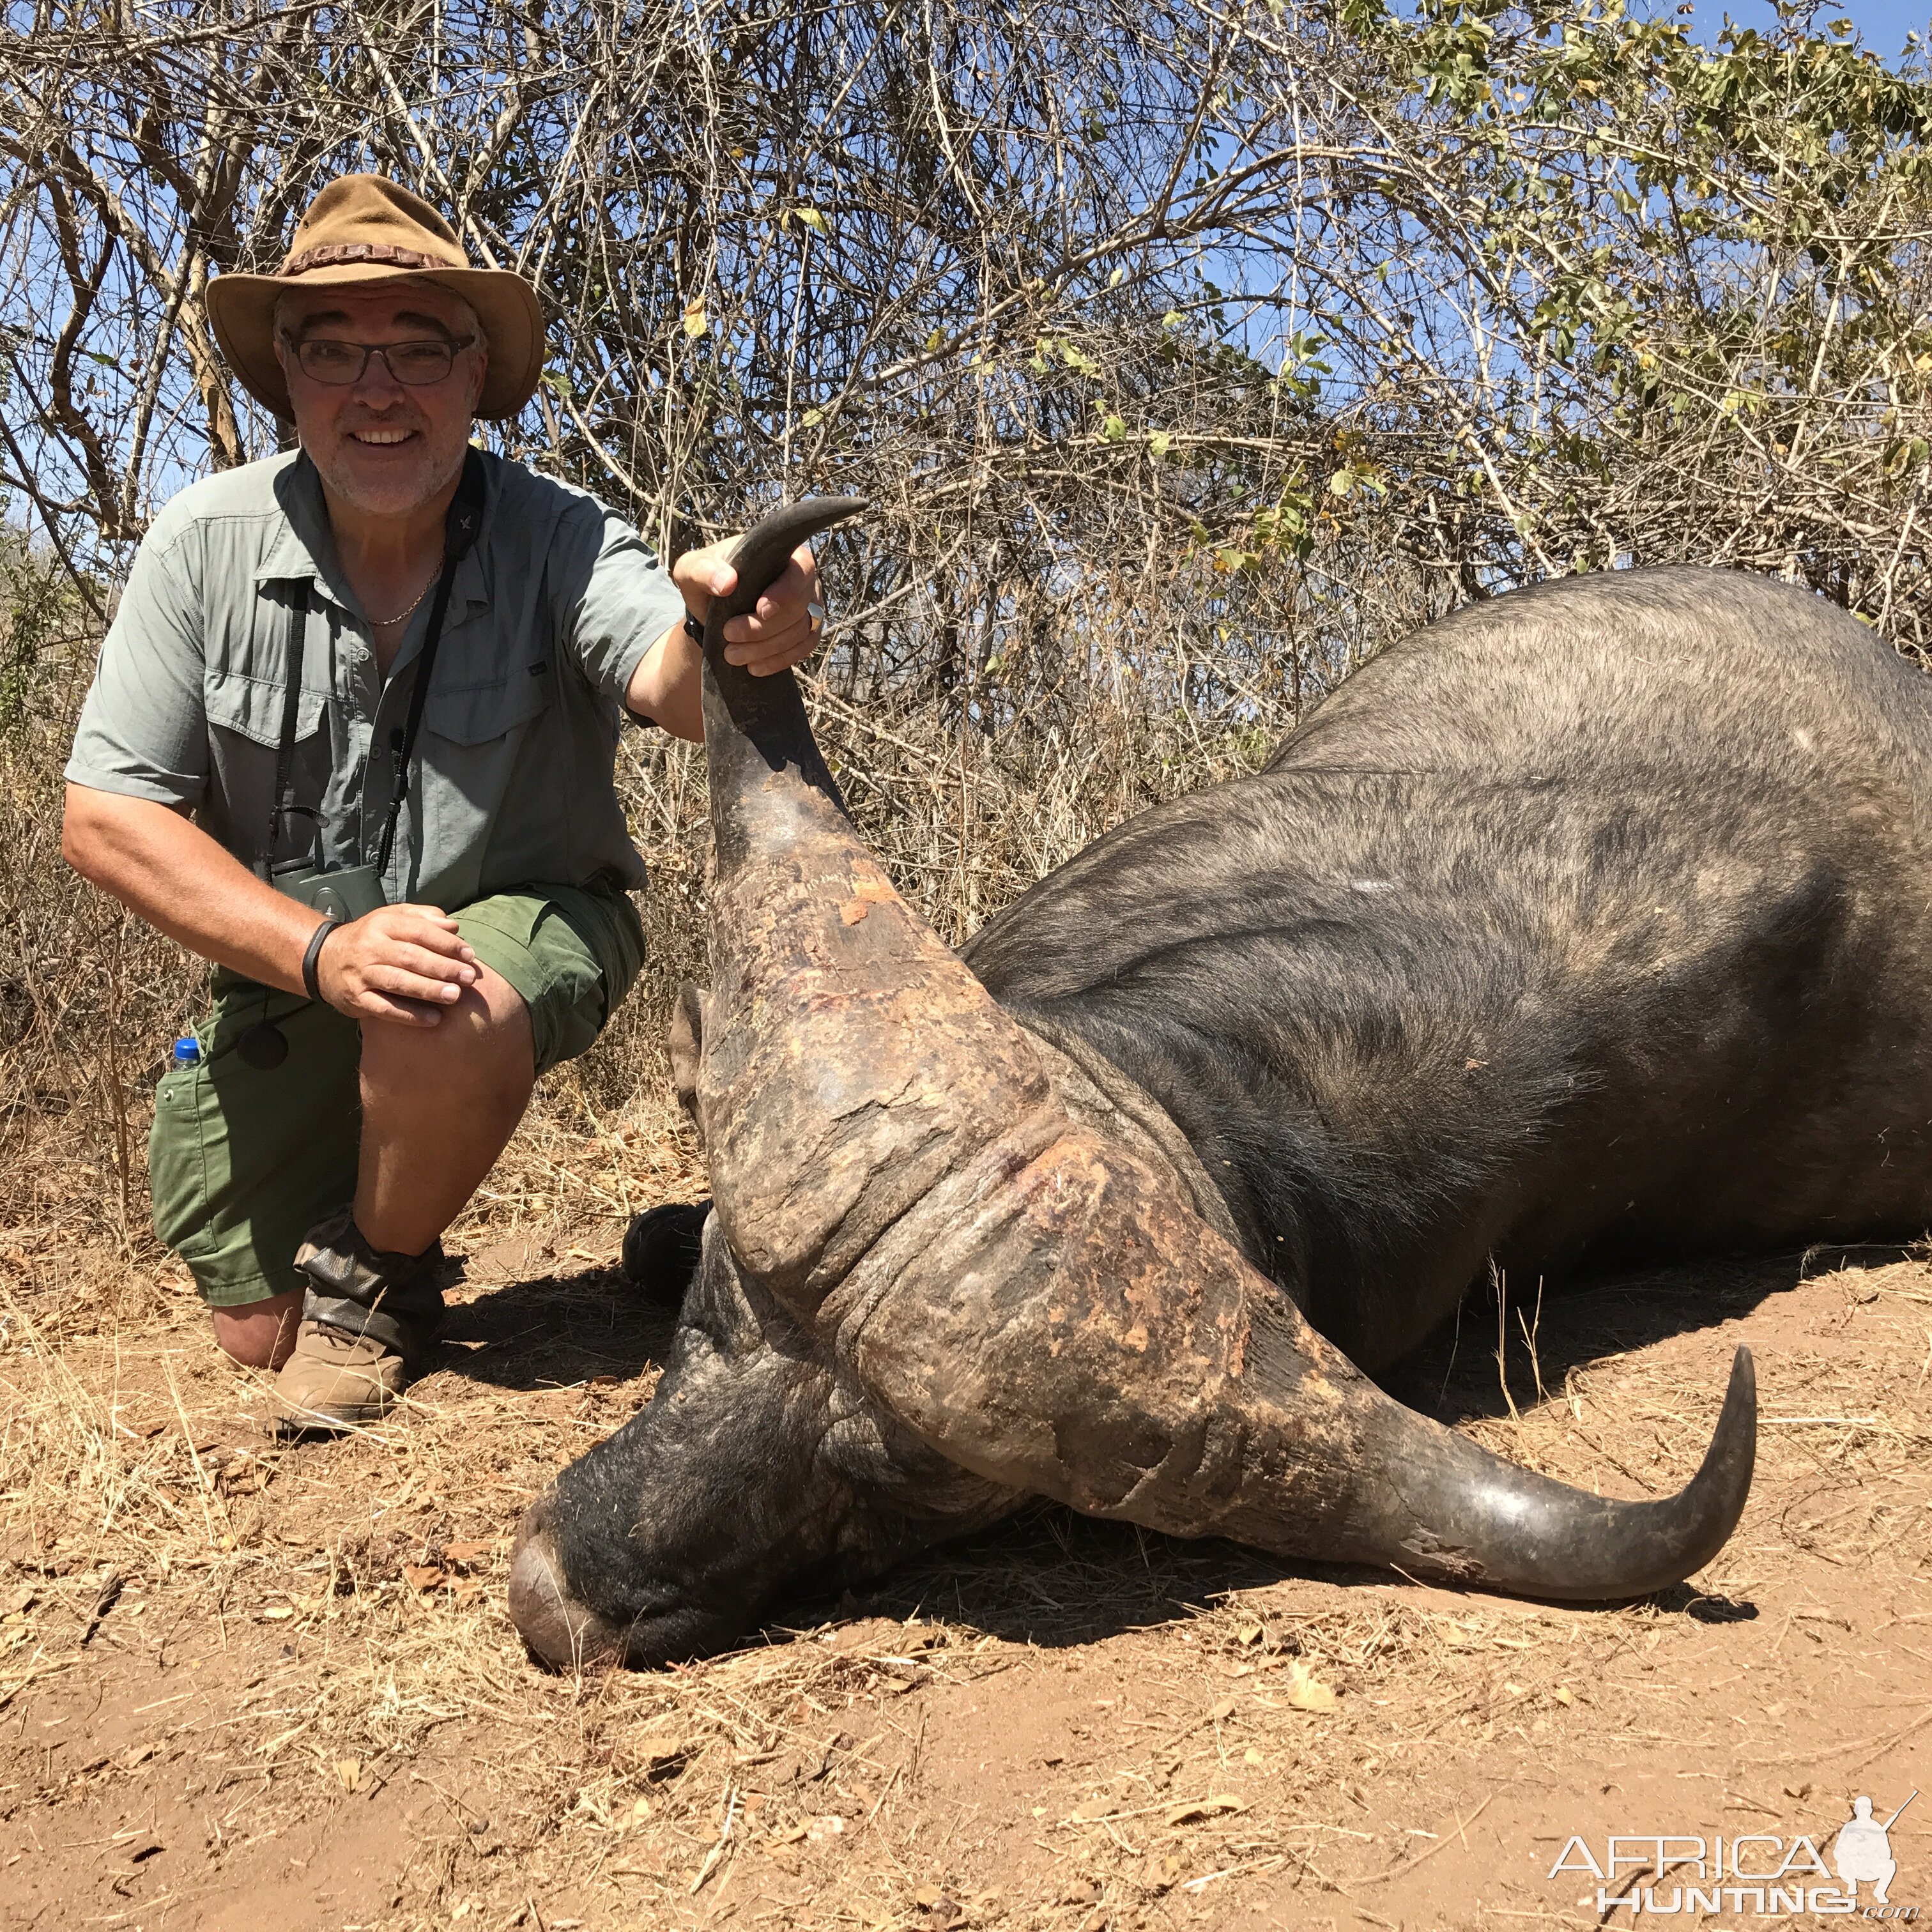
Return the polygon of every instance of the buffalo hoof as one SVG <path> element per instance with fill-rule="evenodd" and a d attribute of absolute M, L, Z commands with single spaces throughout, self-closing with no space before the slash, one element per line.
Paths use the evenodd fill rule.
<path fill-rule="evenodd" d="M 572 1598 L 549 1534 L 541 1521 L 541 1504 L 531 1506 L 520 1524 L 512 1555 L 508 1595 L 509 1612 L 533 1658 L 553 1670 L 577 1670 L 590 1664 L 622 1663 L 627 1651 L 624 1633 Z"/>
<path fill-rule="evenodd" d="M 620 1266 L 626 1280 L 640 1291 L 647 1303 L 674 1311 L 679 1308 L 700 1258 L 703 1229 L 711 1204 L 708 1202 L 662 1204 L 632 1218 L 624 1238 Z"/>

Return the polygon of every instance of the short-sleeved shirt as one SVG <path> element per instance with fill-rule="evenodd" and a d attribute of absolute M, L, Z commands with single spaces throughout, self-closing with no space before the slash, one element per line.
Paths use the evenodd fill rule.
<path fill-rule="evenodd" d="M 286 862 L 316 842 L 330 869 L 374 861 L 433 595 L 414 614 L 386 680 L 378 670 L 368 622 L 337 560 L 318 476 L 307 458 L 292 454 L 237 468 L 190 487 L 167 503 L 140 546 L 83 708 L 66 777 L 81 786 L 194 808 L 196 820 L 244 865 L 254 865 L 267 837 L 284 720 L 292 610 L 307 592 L 293 775 L 294 802 L 319 813 L 319 830 L 298 814 L 288 821 L 274 856 Z M 680 595 L 637 531 L 586 494 L 485 454 L 486 502 L 478 542 L 457 569 L 385 889 L 388 898 L 455 907 L 533 881 L 638 886 L 646 877 L 612 783 L 624 692 L 640 660 L 684 611 Z"/>

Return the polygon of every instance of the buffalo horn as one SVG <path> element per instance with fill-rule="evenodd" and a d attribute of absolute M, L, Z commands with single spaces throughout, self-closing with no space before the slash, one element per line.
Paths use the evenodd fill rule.
<path fill-rule="evenodd" d="M 1600 1600 L 1654 1591 L 1700 1568 L 1724 1544 L 1744 1504 L 1755 1453 L 1755 1394 L 1749 1354 L 1739 1350 L 1718 1429 L 1700 1471 L 1679 1496 L 1642 1503 L 1605 1500 L 1522 1470 L 1391 1400 L 1305 1322 L 1279 1288 L 1196 1214 L 1178 1176 L 1076 1118 L 1049 1075 L 1049 1050 L 1006 1014 L 896 892 L 850 824 L 789 673 L 758 680 L 722 661 L 721 624 L 753 603 L 800 540 L 862 507 L 851 499 L 790 507 L 752 531 L 735 556 L 742 582 L 707 626 L 705 704 L 714 842 L 710 999 L 694 1094 L 722 1226 L 734 1254 L 915 1436 L 976 1474 L 1181 1535 L 1222 1534 L 1282 1554 L 1394 1564 L 1412 1573 L 1555 1598 Z"/>

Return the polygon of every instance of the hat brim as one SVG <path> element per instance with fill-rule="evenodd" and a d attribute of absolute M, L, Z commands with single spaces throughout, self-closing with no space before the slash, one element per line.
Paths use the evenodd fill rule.
<path fill-rule="evenodd" d="M 535 290 L 524 278 L 509 271 L 450 267 L 424 270 L 381 268 L 366 262 L 334 264 L 292 278 L 229 272 L 210 280 L 206 303 L 216 340 L 236 377 L 250 394 L 284 419 L 293 419 L 293 409 L 281 365 L 274 352 L 273 311 L 278 297 L 330 286 L 382 284 L 398 281 L 429 284 L 460 296 L 476 310 L 488 340 L 488 364 L 476 415 L 490 420 L 514 417 L 530 400 L 542 374 L 546 345 L 542 312 Z"/>

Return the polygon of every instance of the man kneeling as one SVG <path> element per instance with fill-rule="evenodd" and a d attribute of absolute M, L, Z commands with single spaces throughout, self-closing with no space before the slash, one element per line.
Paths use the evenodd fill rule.
<path fill-rule="evenodd" d="M 502 1150 L 542 1072 L 590 1046 L 640 970 L 643 933 L 627 892 L 646 884 L 612 781 L 622 712 L 701 739 L 701 620 L 735 580 L 719 547 L 688 554 L 668 575 L 634 530 L 586 495 L 470 447 L 472 417 L 514 418 L 531 398 L 543 366 L 543 326 L 535 290 L 514 273 L 471 268 L 453 232 L 425 202 L 377 176 L 336 180 L 312 204 L 276 274 L 224 274 L 209 288 L 210 319 L 238 379 L 297 431 L 300 450 L 196 484 L 166 506 L 140 548 L 81 717 L 70 765 L 63 848 L 70 864 L 218 969 L 194 1052 L 161 1081 L 150 1150 L 156 1230 L 192 1270 L 224 1349 L 243 1364 L 276 1370 L 280 1418 L 294 1427 L 344 1427 L 384 1414 L 420 1358 L 442 1313 L 440 1239 Z M 807 656 L 823 623 L 810 556 L 803 550 L 752 616 L 727 626 L 728 656 L 768 674 Z"/>

